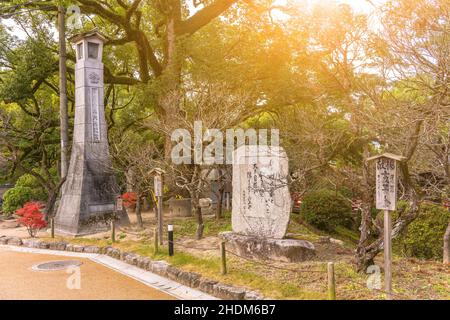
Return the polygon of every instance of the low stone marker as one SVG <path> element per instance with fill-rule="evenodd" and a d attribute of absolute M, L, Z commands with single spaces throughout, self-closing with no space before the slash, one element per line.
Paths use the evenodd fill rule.
<path fill-rule="evenodd" d="M 233 232 L 222 233 L 221 237 L 226 240 L 236 253 L 249 258 L 264 259 L 271 259 L 292 262 L 308 260 L 315 255 L 315 249 L 313 244 L 307 241 L 291 239 L 285 239 L 290 218 L 291 206 L 291 197 L 288 185 L 289 170 L 288 165 L 288 158 L 283 148 L 279 147 L 259 146 L 242 146 L 233 153 L 233 199 L 232 224 Z"/>
<path fill-rule="evenodd" d="M 191 200 L 190 198 L 184 199 L 177 199 L 172 197 L 172 198 L 167 201 L 167 203 L 172 216 L 179 217 L 191 217 L 192 215 L 192 207 Z"/>

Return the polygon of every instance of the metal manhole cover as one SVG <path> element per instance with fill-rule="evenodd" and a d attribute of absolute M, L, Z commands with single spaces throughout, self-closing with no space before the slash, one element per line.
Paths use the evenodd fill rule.
<path fill-rule="evenodd" d="M 33 266 L 32 269 L 36 271 L 55 271 L 67 269 L 73 267 L 78 267 L 83 264 L 82 263 L 82 262 L 74 260 L 67 260 L 63 261 L 54 261 L 42 263 Z"/>

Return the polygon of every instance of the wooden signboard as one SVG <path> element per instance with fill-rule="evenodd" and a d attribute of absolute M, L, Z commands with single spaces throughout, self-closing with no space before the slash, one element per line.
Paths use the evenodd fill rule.
<path fill-rule="evenodd" d="M 155 196 L 157 197 L 161 197 L 163 196 L 162 183 L 162 176 L 160 175 L 155 175 L 154 180 L 154 188 Z"/>
<path fill-rule="evenodd" d="M 123 209 L 123 199 L 120 197 L 118 197 L 116 203 L 116 211 L 122 211 Z"/>
<path fill-rule="evenodd" d="M 376 165 L 376 208 L 380 210 L 396 211 L 397 191 L 397 160 L 385 157 L 377 158 Z"/>
<path fill-rule="evenodd" d="M 163 176 L 166 172 L 160 168 L 155 168 L 150 171 L 150 175 L 154 175 L 154 195 L 157 199 L 157 207 L 158 213 L 157 217 L 158 225 L 158 232 L 159 244 L 162 245 L 163 243 L 163 208 L 162 210 L 163 204 Z"/>

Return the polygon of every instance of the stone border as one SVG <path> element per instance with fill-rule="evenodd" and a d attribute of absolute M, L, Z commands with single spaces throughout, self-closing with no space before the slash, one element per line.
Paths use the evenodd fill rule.
<path fill-rule="evenodd" d="M 184 271 L 164 261 L 154 261 L 147 257 L 143 257 L 133 253 L 123 252 L 118 249 L 111 246 L 106 247 L 77 245 L 64 242 L 48 242 L 37 239 L 23 239 L 16 237 L 6 237 L 0 237 L 0 245 L 21 246 L 29 248 L 42 249 L 80 253 L 98 254 L 102 254 L 124 262 L 128 264 L 180 283 L 187 286 L 201 291 L 221 299 L 230 300 L 262 300 L 265 298 L 255 291 L 250 290 L 229 285 L 213 280 L 205 278 L 197 273 Z"/>

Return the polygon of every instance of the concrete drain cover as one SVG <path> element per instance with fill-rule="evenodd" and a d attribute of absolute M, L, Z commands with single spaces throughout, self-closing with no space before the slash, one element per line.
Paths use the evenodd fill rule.
<path fill-rule="evenodd" d="M 83 264 L 79 261 L 73 260 L 68 260 L 64 261 L 54 261 L 43 263 L 38 264 L 33 266 L 32 269 L 36 271 L 55 271 L 67 269 L 73 267 L 78 267 Z"/>

